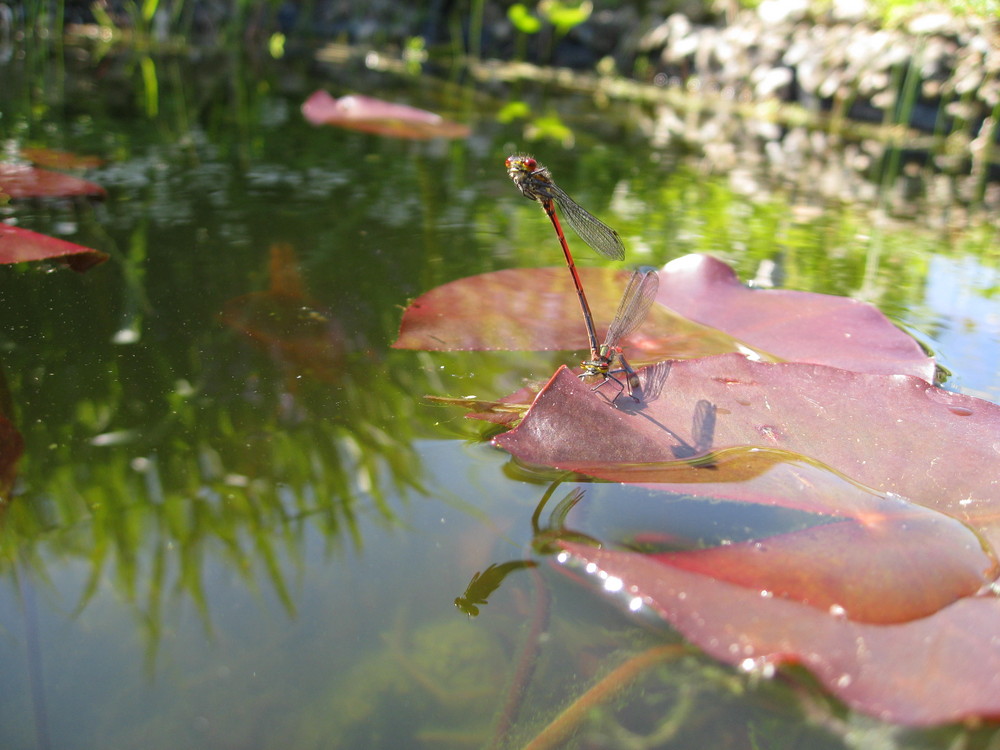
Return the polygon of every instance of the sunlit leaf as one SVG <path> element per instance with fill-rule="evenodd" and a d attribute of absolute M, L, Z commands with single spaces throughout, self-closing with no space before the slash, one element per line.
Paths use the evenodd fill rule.
<path fill-rule="evenodd" d="M 575 140 L 574 131 L 569 127 L 556 115 L 544 115 L 536 118 L 525 126 L 525 137 L 532 141 L 547 139 L 560 142 L 566 148 L 571 148 Z"/>
<path fill-rule="evenodd" d="M 585 0 L 574 4 L 562 2 L 558 0 L 543 0 L 539 5 L 540 10 L 560 34 L 565 34 L 571 29 L 589 19 L 593 10 L 593 5 L 589 0 Z"/>
<path fill-rule="evenodd" d="M 531 114 L 531 107 L 523 100 L 508 101 L 497 113 L 496 118 L 498 122 L 505 123 L 509 123 L 519 119 L 527 119 Z"/>
<path fill-rule="evenodd" d="M 915 377 L 875 375 L 810 364 L 753 362 L 740 355 L 728 355 L 660 364 L 639 370 L 642 390 L 637 403 L 624 394 L 611 406 L 615 390 L 609 386 L 596 393 L 567 369 L 560 369 L 543 389 L 518 427 L 493 439 L 495 443 L 522 460 L 614 480 L 683 485 L 684 491 L 716 494 L 723 485 L 729 498 L 740 492 L 737 481 L 726 481 L 728 468 L 691 475 L 690 458 L 724 450 L 757 448 L 741 459 L 749 466 L 758 453 L 789 452 L 817 461 L 856 482 L 880 492 L 890 492 L 978 526 L 984 533 L 1000 516 L 990 509 L 1000 500 L 1000 475 L 987 469 L 999 463 L 1000 405 L 946 391 Z M 809 492 L 791 494 L 782 504 L 801 508 Z"/>
<path fill-rule="evenodd" d="M 507 12 L 508 18 L 518 31 L 525 34 L 534 34 L 539 32 L 541 28 L 541 21 L 529 11 L 525 5 L 521 3 L 515 3 L 509 7 Z"/>
<path fill-rule="evenodd" d="M 654 612 L 710 654 L 754 671 L 785 662 L 802 663 L 829 689 L 854 708 L 890 721 L 920 725 L 1000 714 L 996 677 L 1000 659 L 1000 607 L 989 591 L 999 572 L 993 550 L 1000 539 L 1000 477 L 997 473 L 1000 405 L 942 390 L 915 376 L 869 374 L 803 363 L 762 363 L 731 354 L 642 368 L 639 400 L 596 391 L 563 367 L 541 391 L 518 426 L 493 441 L 523 461 L 646 486 L 689 497 L 791 508 L 817 514 L 816 526 L 700 549 L 654 549 L 658 531 L 672 539 L 670 512 L 638 531 L 638 539 L 607 537 L 588 527 L 603 545 L 600 551 L 563 538 L 561 559 L 626 608 Z M 983 654 L 982 663 L 967 656 L 970 651 Z"/>

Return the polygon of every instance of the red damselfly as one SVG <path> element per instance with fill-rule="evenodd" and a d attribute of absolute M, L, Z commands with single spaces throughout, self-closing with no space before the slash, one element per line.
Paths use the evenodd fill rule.
<path fill-rule="evenodd" d="M 604 379 L 592 390 L 596 390 L 612 380 L 619 386 L 619 391 L 612 400 L 612 404 L 627 389 L 629 396 L 638 401 L 633 392 L 641 386 L 638 377 L 625 358 L 619 345 L 620 341 L 634 331 L 646 317 L 658 290 L 659 279 L 656 271 L 650 270 L 645 272 L 635 271 L 630 278 L 609 328 L 603 344 L 592 355 L 591 359 L 582 363 L 583 372 L 578 376 L 582 379 L 592 376 L 600 376 Z M 625 374 L 625 383 L 614 375 Z M 611 369 L 617 360 L 619 369 Z"/>
<path fill-rule="evenodd" d="M 551 222 L 555 230 L 573 279 L 583 312 L 588 335 L 592 358 L 597 360 L 599 353 L 592 315 L 566 239 L 556 213 L 556 207 L 580 238 L 598 253 L 612 260 L 624 260 L 624 246 L 618 233 L 577 204 L 569 195 L 554 183 L 548 170 L 531 156 L 523 155 L 512 155 L 507 158 L 505 164 L 509 175 L 524 196 L 540 203 Z"/>

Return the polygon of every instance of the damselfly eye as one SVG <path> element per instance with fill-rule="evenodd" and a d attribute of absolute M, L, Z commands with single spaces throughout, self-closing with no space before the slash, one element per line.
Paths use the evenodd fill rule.
<path fill-rule="evenodd" d="M 522 159 L 522 163 L 525 168 L 530 171 L 534 171 L 537 167 L 537 163 L 535 159 L 530 157 Z"/>

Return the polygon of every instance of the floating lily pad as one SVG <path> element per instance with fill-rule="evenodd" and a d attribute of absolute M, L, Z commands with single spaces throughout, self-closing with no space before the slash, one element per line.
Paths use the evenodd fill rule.
<path fill-rule="evenodd" d="M 325 91 L 319 90 L 310 96 L 302 106 L 302 113 L 306 120 L 314 125 L 330 125 L 393 137 L 412 139 L 428 139 L 437 137 L 452 138 L 463 138 L 469 135 L 469 127 L 446 120 L 435 113 L 408 106 L 359 95 L 349 95 L 336 99 Z"/>
<path fill-rule="evenodd" d="M 686 318 L 723 331 L 782 360 L 830 365 L 860 372 L 891 374 L 911 374 L 932 382 L 935 374 L 934 364 L 914 339 L 894 325 L 873 305 L 851 298 L 792 290 L 762 290 L 745 287 L 728 265 L 708 255 L 693 254 L 671 261 L 662 269 L 658 300 Z"/>
<path fill-rule="evenodd" d="M 505 408 L 531 403 L 516 427 L 492 440 L 520 461 L 648 487 L 688 498 L 789 508 L 814 513 L 815 525 L 738 542 L 692 549 L 656 548 L 649 539 L 674 539 L 669 510 L 640 531 L 645 544 L 586 530 L 602 547 L 583 545 L 571 534 L 559 538 L 559 561 L 629 611 L 653 613 L 717 659 L 765 674 L 777 664 L 800 663 L 849 706 L 888 721 L 921 726 L 1000 714 L 1000 605 L 991 592 L 999 570 L 994 550 L 1000 538 L 1000 406 L 933 386 L 934 360 L 871 305 L 821 294 L 747 289 L 726 265 L 702 255 L 669 263 L 660 273 L 659 306 L 625 347 L 630 360 L 656 363 L 638 369 L 641 388 L 634 399 L 616 383 L 585 382 L 563 366 L 539 392 L 523 391 L 504 400 Z M 566 269 L 533 269 L 476 276 L 434 289 L 414 302 L 405 315 L 396 347 L 436 349 L 579 349 L 587 344 Z M 583 281 L 603 332 L 626 275 L 586 269 Z M 707 345 L 689 359 L 666 343 L 675 340 Z"/>
<path fill-rule="evenodd" d="M 44 260 L 56 260 L 64 263 L 76 271 L 82 272 L 107 260 L 109 256 L 103 252 L 0 222 L 0 263 L 14 263 Z"/>
<path fill-rule="evenodd" d="M 658 552 L 620 549 L 628 540 L 604 539 L 601 551 L 564 540 L 562 559 L 629 608 L 652 610 L 713 656 L 752 669 L 794 661 L 811 670 L 831 691 L 854 708 L 890 721 L 919 725 L 1000 714 L 997 668 L 1000 664 L 1000 604 L 990 591 L 998 572 L 994 548 L 1000 540 L 1000 453 L 1000 406 L 940 389 L 914 376 L 876 375 L 801 363 L 760 363 L 732 354 L 642 368 L 640 401 L 619 396 L 617 408 L 564 368 L 543 388 L 518 426 L 493 441 L 522 460 L 693 497 L 794 508 L 826 518 L 808 529 L 702 549 Z M 671 533 L 667 505 L 663 517 L 642 533 Z"/>
<path fill-rule="evenodd" d="M 623 343 L 629 361 L 643 362 L 700 357 L 727 352 L 744 352 L 760 360 L 813 362 L 865 372 L 915 375 L 929 381 L 934 377 L 934 362 L 916 342 L 871 305 L 854 300 L 815 293 L 749 289 L 740 284 L 729 267 L 707 256 L 693 255 L 671 262 L 661 272 L 657 301 L 644 324 Z M 589 345 L 570 275 L 565 268 L 503 270 L 456 280 L 431 290 L 413 301 L 404 313 L 395 348 L 438 351 L 471 350 L 581 350 Z M 607 328 L 630 273 L 621 270 L 584 268 L 579 270 L 592 309 L 599 339 Z M 720 308 L 719 314 L 707 315 L 704 308 Z"/>
<path fill-rule="evenodd" d="M 0 163 L 0 193 L 4 193 L 15 199 L 26 198 L 43 198 L 81 196 L 103 197 L 107 192 L 100 185 L 71 175 L 30 166 Z"/>

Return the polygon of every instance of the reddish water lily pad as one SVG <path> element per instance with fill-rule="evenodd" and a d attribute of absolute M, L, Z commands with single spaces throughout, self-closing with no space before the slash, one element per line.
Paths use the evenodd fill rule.
<path fill-rule="evenodd" d="M 934 360 L 873 306 L 848 299 L 813 293 L 751 290 L 740 284 L 728 266 L 707 256 L 693 255 L 671 262 L 660 273 L 660 292 L 646 322 L 624 344 L 629 361 L 645 362 L 703 357 L 726 352 L 750 353 L 758 359 L 814 362 L 863 372 L 907 374 L 930 380 L 934 372 Z M 570 276 L 565 268 L 504 270 L 456 280 L 421 295 L 405 310 L 395 348 L 441 351 L 466 350 L 585 350 L 588 342 Z M 622 271 L 586 268 L 580 269 L 600 337 L 607 328 L 630 273 Z M 690 300 L 704 298 L 704 306 L 724 310 L 709 321 L 691 317 L 702 310 Z M 690 286 L 699 290 L 699 294 L 677 292 Z"/>
<path fill-rule="evenodd" d="M 0 263 L 14 263 L 44 260 L 56 260 L 64 263 L 76 271 L 82 272 L 107 260 L 109 256 L 103 252 L 0 222 Z"/>
<path fill-rule="evenodd" d="M 326 91 L 318 90 L 302 104 L 302 113 L 306 120 L 314 125 L 331 125 L 398 138 L 427 139 L 438 137 L 453 138 L 465 138 L 470 132 L 467 126 L 448 121 L 434 113 L 408 106 L 359 95 L 350 95 L 335 99 Z"/>
<path fill-rule="evenodd" d="M 1000 539 L 1000 406 L 938 388 L 917 377 L 876 375 L 801 363 L 761 363 L 730 354 L 642 368 L 640 402 L 621 396 L 616 407 L 563 367 L 543 388 L 518 426 L 493 441 L 522 460 L 619 481 L 635 482 L 687 496 L 788 507 L 826 516 L 827 521 L 803 530 L 695 551 L 639 552 L 615 548 L 619 540 L 605 538 L 602 551 L 563 541 L 563 561 L 596 575 L 594 583 L 629 606 L 654 611 L 707 652 L 727 662 L 753 668 L 788 662 L 802 663 L 836 695 L 856 709 L 893 722 L 922 725 L 1000 714 L 1000 604 L 990 591 L 998 572 L 994 550 Z M 665 512 L 661 528 L 642 531 L 670 533 L 670 517 Z"/>
<path fill-rule="evenodd" d="M 7 193 L 12 199 L 83 196 L 103 197 L 107 192 L 100 185 L 70 175 L 29 166 L 0 163 L 0 193 Z"/>
<path fill-rule="evenodd" d="M 509 269 L 465 278 L 440 286 L 414 300 L 405 311 L 394 348 L 433 351 L 526 351 L 585 350 L 589 345 L 571 278 L 565 268 Z M 643 325 L 623 342 L 631 362 L 655 361 L 670 356 L 677 358 L 696 357 L 744 349 L 739 342 L 720 332 L 686 320 L 661 306 L 654 305 Z M 604 331 L 610 323 L 629 273 L 609 269 L 579 268 L 598 331 Z"/>
<path fill-rule="evenodd" d="M 807 604 L 783 598 L 762 596 L 760 591 L 679 568 L 640 553 L 598 549 L 565 540 L 560 561 L 583 574 L 604 592 L 612 592 L 633 611 L 649 610 L 673 625 L 680 633 L 720 661 L 767 674 L 767 668 L 787 663 L 803 664 L 831 692 L 853 708 L 886 721 L 917 726 L 926 726 L 972 718 L 1000 718 L 1000 600 L 993 596 L 963 598 L 926 617 L 895 625 L 870 624 L 835 616 Z"/>
<path fill-rule="evenodd" d="M 612 387 L 596 393 L 565 368 L 558 371 L 538 396 L 517 428 L 496 437 L 493 442 L 522 460 L 617 481 L 683 485 L 688 493 L 707 486 L 706 495 L 717 493 L 720 484 L 738 493 L 738 482 L 719 482 L 725 473 L 700 471 L 700 478 L 694 481 L 691 463 L 681 461 L 702 452 L 751 447 L 788 452 L 814 460 L 875 491 L 896 494 L 969 523 L 992 539 L 1000 516 L 1000 473 L 988 469 L 1000 465 L 1000 406 L 976 398 L 948 392 L 916 377 L 873 375 L 817 365 L 754 362 L 736 354 L 661 364 L 639 370 L 643 389 L 640 404 L 621 396 L 617 409 L 609 403 Z M 804 501 L 792 491 L 782 504 L 798 506 Z M 614 439 L 592 440 L 596 434 Z"/>
<path fill-rule="evenodd" d="M 689 319 L 721 330 L 783 360 L 831 365 L 860 372 L 915 375 L 929 381 L 934 379 L 934 364 L 914 339 L 896 327 L 874 305 L 849 298 L 791 290 L 754 290 L 743 285 L 729 266 L 711 256 L 696 254 L 682 257 L 668 263 L 662 271 L 658 300 Z"/>
<path fill-rule="evenodd" d="M 809 602 L 824 609 L 836 603 L 857 619 L 891 623 L 927 614 L 958 597 L 970 595 L 997 577 L 995 558 L 983 551 L 983 541 L 1000 541 L 995 524 L 1000 501 L 1000 477 L 976 468 L 997 464 L 1000 407 L 972 398 L 945 393 L 914 377 L 867 375 L 813 365 L 755 363 L 733 354 L 673 364 L 660 383 L 653 383 L 660 366 L 640 370 L 645 400 L 635 405 L 624 395 L 619 409 L 563 368 L 542 391 L 518 426 L 493 441 L 522 460 L 611 480 L 633 482 L 693 496 L 786 507 L 825 515 L 837 523 L 766 542 L 770 554 L 760 555 L 761 546 L 736 545 L 710 552 L 672 554 L 670 563 Z"/>
<path fill-rule="evenodd" d="M 669 514 L 641 532 L 647 539 L 603 539 L 601 550 L 564 539 L 559 559 L 631 611 L 654 612 L 714 657 L 755 671 L 788 662 L 802 664 L 847 705 L 889 721 L 918 725 L 1000 715 L 1000 602 L 991 592 L 999 571 L 994 549 L 1000 539 L 1000 406 L 933 387 L 934 361 L 871 305 L 817 294 L 748 290 L 727 266 L 704 256 L 688 256 L 662 270 L 659 301 L 718 334 L 733 353 L 659 363 L 640 369 L 641 391 L 635 401 L 610 382 L 599 392 L 562 367 L 540 391 L 513 395 L 504 405 L 532 401 L 518 426 L 492 441 L 522 461 L 707 499 L 809 510 L 818 520 L 811 527 L 703 549 L 650 551 L 650 536 L 672 537 Z M 486 274 L 440 287 L 416 300 L 405 315 L 396 346 L 438 350 L 580 348 L 587 345 L 565 269 Z M 659 308 L 626 348 L 631 360 L 677 359 L 662 343 L 687 323 Z M 624 284 L 624 276 L 587 271 L 584 280 L 602 331 Z"/>

